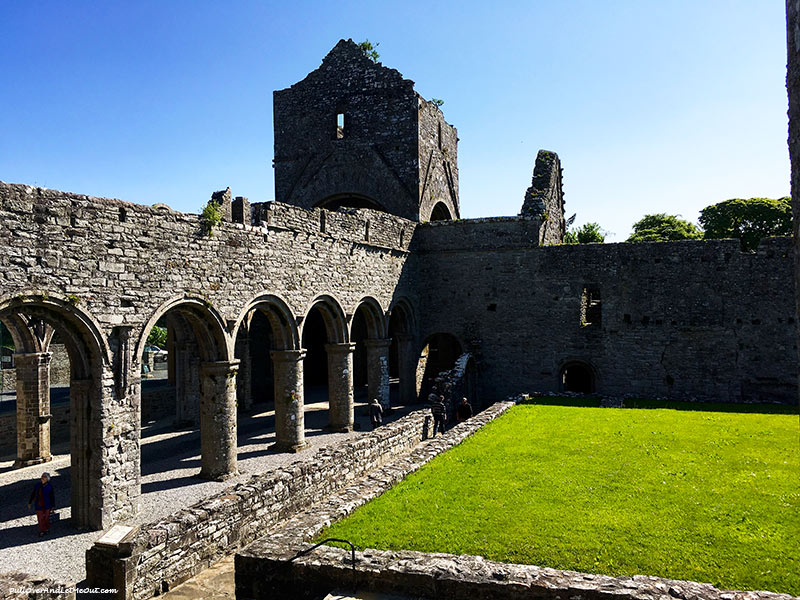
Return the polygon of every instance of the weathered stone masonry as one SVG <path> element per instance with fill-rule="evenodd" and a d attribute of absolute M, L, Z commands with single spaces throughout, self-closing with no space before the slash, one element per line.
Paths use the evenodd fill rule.
<path fill-rule="evenodd" d="M 141 358 L 148 331 L 163 315 L 168 323 L 177 422 L 200 422 L 203 476 L 222 479 L 236 472 L 236 402 L 248 407 L 252 400 L 248 375 L 252 370 L 250 329 L 257 313 L 266 319 L 275 403 L 277 450 L 296 451 L 305 447 L 303 416 L 304 373 L 312 352 L 303 341 L 312 317 L 322 323 L 315 365 L 326 365 L 331 428 L 352 429 L 355 351 L 361 352 L 369 393 L 387 405 L 392 363 L 403 403 L 415 401 L 421 385 L 419 365 L 436 364 L 437 372 L 448 370 L 459 355 L 470 353 L 467 374 L 487 403 L 523 391 L 562 390 L 577 371 L 583 386 L 603 394 L 723 401 L 792 401 L 796 394 L 795 323 L 788 240 L 765 240 L 756 254 L 743 254 L 735 241 L 553 246 L 564 233 L 560 162 L 553 152 L 540 153 L 520 217 L 451 221 L 458 214 L 457 135 L 436 105 L 421 98 L 398 72 L 366 59 L 351 41 L 341 41 L 306 80 L 275 94 L 276 203 L 253 203 L 226 190 L 214 194 L 226 220 L 208 236 L 196 215 L 20 185 L 0 184 L 0 317 L 12 333 L 18 357 L 18 453 L 21 465 L 49 459 L 49 407 L 45 397 L 46 364 L 54 328 L 70 355 L 71 503 L 74 524 L 102 529 L 138 512 L 140 494 Z"/>

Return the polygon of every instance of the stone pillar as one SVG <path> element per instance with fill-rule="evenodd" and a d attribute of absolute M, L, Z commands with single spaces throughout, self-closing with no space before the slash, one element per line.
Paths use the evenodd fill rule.
<path fill-rule="evenodd" d="M 17 457 L 14 466 L 20 467 L 51 461 L 50 444 L 50 421 L 49 370 L 52 354 L 48 352 L 41 353 L 15 354 L 16 374 Z"/>
<path fill-rule="evenodd" d="M 417 357 L 414 350 L 414 336 L 406 334 L 399 334 L 395 336 L 397 340 L 398 364 L 399 388 L 399 401 L 401 405 L 407 405 L 416 402 L 417 398 Z"/>
<path fill-rule="evenodd" d="M 176 355 L 175 359 L 176 375 L 176 405 L 175 422 L 176 426 L 183 426 L 196 424 L 199 420 L 200 388 L 199 384 L 200 358 L 195 347 L 188 347 L 182 344 L 176 344 Z"/>
<path fill-rule="evenodd" d="M 303 362 L 305 351 L 297 350 L 271 351 L 274 370 L 274 393 L 276 442 L 271 448 L 277 451 L 284 452 L 297 452 L 311 445 L 305 440 L 304 429 Z"/>
<path fill-rule="evenodd" d="M 241 412 L 247 411 L 251 409 L 253 404 L 251 380 L 252 360 L 251 360 L 249 336 L 245 334 L 237 336 L 235 354 L 239 357 L 240 363 L 236 382 L 238 409 Z"/>
<path fill-rule="evenodd" d="M 390 409 L 389 359 L 389 350 L 391 339 L 367 339 L 364 341 L 367 352 L 367 376 L 369 401 L 376 397 L 385 411 Z"/>
<path fill-rule="evenodd" d="M 201 457 L 201 471 L 199 475 L 203 479 L 223 480 L 237 474 L 237 434 L 236 389 L 235 383 L 239 360 L 202 363 L 200 367 L 201 396 L 200 409 Z"/>
<path fill-rule="evenodd" d="M 93 440 L 90 434 L 99 421 L 96 414 L 90 423 L 91 397 L 94 382 L 90 379 L 72 379 L 70 383 L 69 400 L 70 404 L 71 492 L 71 523 L 77 527 L 90 527 L 96 529 L 102 529 L 104 525 L 102 511 L 103 485 L 102 478 L 102 456 L 96 450 L 97 440 Z M 101 433 L 97 438 L 103 438 Z"/>
<path fill-rule="evenodd" d="M 353 430 L 354 416 L 353 380 L 352 372 L 354 344 L 350 343 L 325 344 L 328 360 L 329 423 L 327 429 L 336 432 L 349 432 Z"/>

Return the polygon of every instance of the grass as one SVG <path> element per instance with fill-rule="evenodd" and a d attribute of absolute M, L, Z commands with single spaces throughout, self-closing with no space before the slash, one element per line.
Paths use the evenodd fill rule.
<path fill-rule="evenodd" d="M 481 555 L 493 560 L 615 575 L 643 574 L 705 582 L 724 588 L 800 593 L 800 428 L 797 415 L 671 410 L 667 409 L 627 410 L 545 405 L 519 405 L 419 471 L 322 534 L 352 540 L 358 548 L 399 549 Z"/>

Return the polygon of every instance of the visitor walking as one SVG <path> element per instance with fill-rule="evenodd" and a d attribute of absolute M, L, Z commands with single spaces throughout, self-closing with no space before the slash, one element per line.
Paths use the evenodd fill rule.
<path fill-rule="evenodd" d="M 39 535 L 41 537 L 48 533 L 50 528 L 50 517 L 55 507 L 55 497 L 53 485 L 50 481 L 50 474 L 46 472 L 41 475 L 41 479 L 36 484 L 30 496 L 28 504 L 29 508 L 34 505 L 37 516 Z"/>
<path fill-rule="evenodd" d="M 473 416 L 473 410 L 466 397 L 464 397 L 461 402 L 458 406 L 456 410 L 456 415 L 458 423 L 461 423 Z"/>
<path fill-rule="evenodd" d="M 373 398 L 369 404 L 370 416 L 372 427 L 373 430 L 382 425 L 383 410 L 377 398 Z"/>
<path fill-rule="evenodd" d="M 435 437 L 438 432 L 445 433 L 445 424 L 447 419 L 446 408 L 444 402 L 444 396 L 439 396 L 434 402 L 431 407 L 431 411 L 434 419 L 434 425 L 433 436 Z"/>

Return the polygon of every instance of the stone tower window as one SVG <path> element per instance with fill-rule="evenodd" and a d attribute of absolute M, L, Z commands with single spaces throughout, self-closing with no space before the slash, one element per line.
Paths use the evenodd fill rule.
<path fill-rule="evenodd" d="M 441 123 L 438 123 L 438 129 L 437 133 L 438 147 L 441 151 L 442 147 L 442 130 Z"/>
<path fill-rule="evenodd" d="M 601 325 L 602 321 L 602 306 L 600 292 L 597 288 L 584 287 L 582 292 L 581 303 L 581 325 L 585 326 L 594 325 Z"/>
<path fill-rule="evenodd" d="M 344 113 L 337 113 L 336 118 L 336 132 L 335 139 L 343 139 L 345 135 L 345 117 Z"/>

